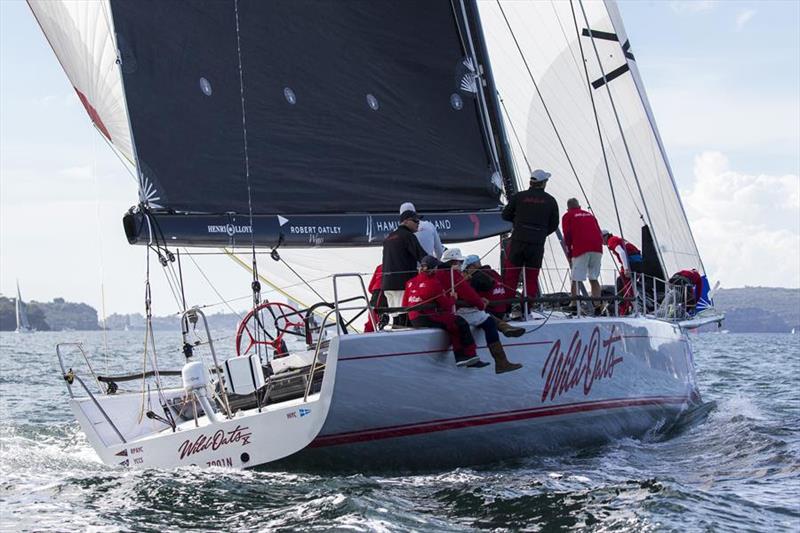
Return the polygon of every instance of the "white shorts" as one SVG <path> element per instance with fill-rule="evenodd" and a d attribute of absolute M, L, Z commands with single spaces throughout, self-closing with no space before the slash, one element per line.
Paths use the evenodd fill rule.
<path fill-rule="evenodd" d="M 404 294 L 404 290 L 384 290 L 383 293 L 385 295 L 387 302 L 387 307 L 392 308 L 397 308 L 402 307 L 403 298 Z M 397 312 L 392 312 L 394 313 L 388 313 L 393 317 L 402 313 Z"/>
<path fill-rule="evenodd" d="M 587 252 L 572 259 L 571 270 L 571 279 L 574 281 L 586 281 L 588 276 L 588 280 L 598 280 L 601 268 L 602 252 Z"/>
<path fill-rule="evenodd" d="M 458 308 L 456 312 L 458 315 L 465 319 L 466 322 L 471 326 L 477 326 L 481 324 L 487 320 L 491 316 L 484 311 L 478 309 L 473 307 L 468 308 Z"/>

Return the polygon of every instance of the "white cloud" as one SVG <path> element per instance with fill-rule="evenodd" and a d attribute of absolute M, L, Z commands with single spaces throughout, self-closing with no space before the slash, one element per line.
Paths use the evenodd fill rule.
<path fill-rule="evenodd" d="M 753 18 L 757 11 L 753 9 L 743 9 L 738 12 L 736 19 L 736 27 L 737 31 L 741 31 L 746 24 Z"/>
<path fill-rule="evenodd" d="M 800 287 L 800 177 L 796 175 L 773 176 L 744 174 L 731 169 L 727 158 L 720 152 L 705 152 L 695 158 L 693 189 L 682 194 L 689 218 L 710 278 L 719 281 L 727 288 L 748 285 Z"/>
<path fill-rule="evenodd" d="M 715 0 L 674 0 L 669 3 L 672 10 L 678 14 L 689 13 L 697 13 L 712 10 L 717 3 Z"/>

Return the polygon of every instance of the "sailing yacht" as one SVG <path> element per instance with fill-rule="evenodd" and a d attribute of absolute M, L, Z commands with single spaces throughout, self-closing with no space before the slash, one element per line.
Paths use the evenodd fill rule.
<path fill-rule="evenodd" d="M 438 467 L 489 461 L 645 433 L 702 404 L 687 330 L 722 319 L 708 296 L 690 304 L 687 289 L 669 284 L 670 274 L 688 268 L 704 271 L 617 7 L 613 1 L 378 0 L 367 2 L 216 0 L 185 3 L 111 0 L 87 2 L 27 1 L 99 134 L 135 169 L 140 198 L 122 219 L 125 234 L 170 281 L 183 319 L 183 368 L 159 368 L 149 311 L 152 296 L 147 282 L 145 369 L 128 375 L 100 376 L 68 362 L 80 345 L 60 344 L 57 349 L 72 411 L 103 462 L 133 468 L 191 465 L 242 468 L 261 466 Z M 570 270 L 557 235 L 548 238 L 540 294 L 515 297 L 525 335 L 504 343 L 509 357 L 525 367 L 509 374 L 456 367 L 445 333 L 438 330 L 397 328 L 363 333 L 359 324 L 371 317 L 365 279 L 379 262 L 381 241 L 397 226 L 397 206 L 409 200 L 437 227 L 444 242 L 500 264 L 500 239 L 512 229 L 500 216 L 503 205 L 526 181 L 532 166 L 553 173 L 549 190 L 562 206 L 574 196 L 604 224 L 642 248 L 646 269 L 629 279 L 623 294 L 607 297 L 609 316 L 572 315 L 558 307 Z M 223 360 L 199 304 L 183 286 L 181 253 L 191 258 L 193 248 L 217 249 L 243 266 L 242 285 L 253 304 L 233 337 L 237 355 Z M 613 287 L 618 273 L 607 253 L 603 280 Z M 480 355 L 489 353 L 481 331 L 474 332 Z M 622 302 L 632 305 L 632 313 L 620 315 Z"/>
<path fill-rule="evenodd" d="M 18 333 L 31 333 L 35 331 L 30 325 L 27 313 L 27 307 L 22 299 L 18 280 L 17 282 L 17 297 L 15 301 L 16 331 Z"/>

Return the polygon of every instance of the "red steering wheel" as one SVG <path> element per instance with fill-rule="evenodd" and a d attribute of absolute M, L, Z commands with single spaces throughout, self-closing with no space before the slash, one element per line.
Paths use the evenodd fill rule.
<path fill-rule="evenodd" d="M 259 305 L 255 310 L 251 310 L 242 320 L 238 327 L 235 339 L 236 352 L 238 356 L 250 354 L 251 349 L 258 345 L 271 346 L 275 351 L 275 356 L 289 355 L 283 338 L 284 334 L 292 328 L 299 328 L 302 336 L 305 326 L 302 316 L 293 306 L 280 302 L 266 302 Z"/>

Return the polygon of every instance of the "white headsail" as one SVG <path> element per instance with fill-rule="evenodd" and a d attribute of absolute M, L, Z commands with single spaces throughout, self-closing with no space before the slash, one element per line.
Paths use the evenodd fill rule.
<path fill-rule="evenodd" d="M 77 0 L 69 2 L 58 2 L 46 0 L 29 0 L 28 4 L 85 109 L 98 130 L 130 161 L 134 161 L 129 125 L 119 67 L 117 63 L 117 47 L 114 40 L 113 25 L 107 0 Z"/>
<path fill-rule="evenodd" d="M 548 188 L 564 210 L 566 198 L 575 197 L 591 207 L 602 225 L 640 246 L 642 224 L 650 225 L 666 274 L 685 268 L 702 269 L 702 264 L 675 186 L 635 62 L 634 56 L 614 2 L 575 1 L 509 2 L 479 2 L 480 12 L 497 88 L 505 107 L 505 119 L 517 133 L 519 142 L 510 134 L 521 178 L 527 178 L 522 152 L 533 167 L 546 168 L 555 175 Z M 563 258 L 553 256 L 552 261 L 563 263 Z"/>

